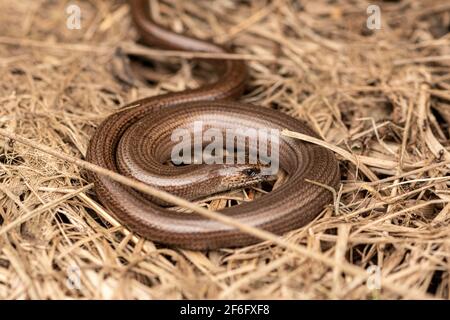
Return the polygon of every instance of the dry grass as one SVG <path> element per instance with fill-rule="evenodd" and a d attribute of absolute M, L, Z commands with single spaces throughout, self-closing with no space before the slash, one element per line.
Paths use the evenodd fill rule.
<path fill-rule="evenodd" d="M 372 31 L 365 28 L 367 1 L 301 1 L 278 0 L 272 1 L 188 1 L 166 0 L 159 4 L 159 19 L 177 31 L 235 46 L 238 57 L 248 59 L 252 78 L 244 100 L 265 107 L 272 107 L 305 120 L 316 129 L 341 160 L 342 187 L 332 204 L 312 223 L 283 237 L 275 244 L 270 241 L 241 249 L 197 252 L 169 248 L 147 241 L 124 230 L 99 203 L 80 166 L 73 162 L 57 158 L 34 147 L 41 145 L 76 158 L 83 158 L 90 137 L 101 120 L 125 103 L 137 98 L 198 86 L 203 77 L 201 71 L 192 73 L 197 63 L 185 59 L 193 54 L 165 52 L 135 45 L 136 33 L 131 26 L 127 5 L 122 1 L 78 1 L 82 14 L 82 30 L 66 29 L 66 1 L 12 1 L 0 0 L 0 125 L 3 130 L 34 141 L 35 146 L 1 138 L 0 150 L 0 298 L 14 299 L 105 298 L 173 299 L 188 298 L 359 299 L 450 298 L 450 191 L 449 187 L 450 55 L 450 5 L 444 1 L 380 1 L 383 29 Z M 261 195 L 262 190 L 235 190 L 200 204 L 214 210 Z M 126 54 L 145 54 L 155 62 L 147 75 L 152 83 L 142 83 L 130 70 Z M 374 264 L 381 269 L 381 290 L 372 288 L 374 277 L 365 271 Z"/>

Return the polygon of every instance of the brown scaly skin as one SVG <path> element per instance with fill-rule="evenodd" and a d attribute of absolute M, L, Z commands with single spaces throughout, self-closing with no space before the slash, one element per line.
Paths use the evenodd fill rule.
<path fill-rule="evenodd" d="M 231 101 L 236 99 L 242 94 L 247 77 L 246 65 L 241 61 L 225 60 L 220 62 L 223 73 L 218 82 L 201 87 L 197 89 L 151 97 L 130 103 L 129 108 L 109 116 L 98 128 L 90 142 L 87 158 L 90 162 L 135 178 L 184 198 L 191 199 L 238 186 L 249 185 L 268 178 L 257 173 L 249 175 L 255 166 L 241 165 L 223 170 L 225 165 L 200 165 L 177 167 L 162 165 L 168 158 L 173 144 L 170 140 L 171 131 L 200 119 L 205 126 L 217 127 L 223 133 L 226 128 L 286 129 L 310 135 L 317 136 L 305 123 L 275 110 Z M 308 179 L 336 188 L 340 177 L 338 163 L 333 153 L 323 147 L 280 136 L 279 153 L 279 165 L 287 172 L 289 179 L 282 186 L 257 200 L 220 211 L 246 224 L 279 234 L 304 226 L 317 216 L 324 207 L 332 201 L 332 195 L 329 190 L 304 181 Z M 121 222 L 133 231 L 153 241 L 198 250 L 241 246 L 254 243 L 259 240 L 222 223 L 191 214 L 178 213 L 163 207 L 154 199 L 147 197 L 104 176 L 91 173 L 90 178 L 95 184 L 95 189 L 99 199 Z M 141 36 L 147 44 L 167 49 L 213 52 L 226 52 L 222 48 L 211 43 L 177 34 L 162 28 L 149 19 L 146 0 L 130 0 L 130 5 L 132 17 Z"/>

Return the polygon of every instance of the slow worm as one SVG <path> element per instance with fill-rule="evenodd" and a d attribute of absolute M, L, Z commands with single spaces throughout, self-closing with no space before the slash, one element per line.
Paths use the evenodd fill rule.
<path fill-rule="evenodd" d="M 88 161 L 139 180 L 187 199 L 193 199 L 238 187 L 248 186 L 270 178 L 255 165 L 199 164 L 180 166 L 166 165 L 175 144 L 171 139 L 172 132 L 177 129 L 190 127 L 193 122 L 200 121 L 208 128 L 215 128 L 224 134 L 226 129 L 252 128 L 258 129 L 287 129 L 317 137 L 316 133 L 303 122 L 275 110 L 232 101 L 240 97 L 246 84 L 247 74 L 245 62 L 237 60 L 222 60 L 213 62 L 222 75 L 217 82 L 204 85 L 196 89 L 145 98 L 131 103 L 122 110 L 106 118 L 98 127 L 89 144 L 87 155 Z M 307 183 L 306 179 L 336 188 L 340 178 L 338 162 L 332 152 L 320 146 L 280 136 L 279 145 L 279 165 L 288 175 L 287 181 L 275 190 L 253 201 L 221 210 L 223 214 L 229 215 L 243 223 L 279 234 L 301 227 L 315 218 L 332 199 L 331 192 L 317 184 Z M 95 183 L 95 191 L 100 201 L 125 225 L 133 231 L 151 240 L 169 245 L 198 250 L 241 246 L 254 243 L 259 240 L 224 224 L 187 213 L 181 213 L 168 209 L 164 204 L 101 175 L 90 173 L 88 178 Z M 150 17 L 147 0 L 129 0 L 131 15 L 139 33 L 145 43 L 165 49 L 217 53 L 227 51 L 218 45 L 172 32 L 156 24 Z"/>

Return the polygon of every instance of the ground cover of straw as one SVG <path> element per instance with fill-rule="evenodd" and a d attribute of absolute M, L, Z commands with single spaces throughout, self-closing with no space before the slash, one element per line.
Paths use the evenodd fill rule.
<path fill-rule="evenodd" d="M 41 145 L 78 159 L 84 158 L 89 139 L 101 121 L 121 106 L 137 98 L 196 87 L 209 77 L 208 69 L 199 68 L 199 63 L 188 59 L 193 54 L 164 52 L 136 45 L 137 35 L 131 23 L 127 4 L 122 1 L 76 1 L 82 13 L 81 30 L 67 29 L 66 1 L 14 1 L 0 0 L 0 130 L 0 240 L 0 299 L 97 298 L 180 299 L 226 298 L 245 299 L 355 299 L 450 298 L 450 191 L 449 187 L 450 55 L 450 5 L 444 1 L 378 1 L 381 11 L 381 30 L 369 30 L 366 26 L 368 2 L 362 0 L 270 1 L 152 1 L 156 19 L 174 30 L 234 47 L 237 56 L 247 60 L 252 78 L 242 100 L 262 107 L 274 108 L 308 122 L 324 139 L 323 145 L 335 151 L 341 165 L 342 185 L 333 204 L 327 207 L 315 221 L 282 237 L 279 244 L 268 241 L 244 248 L 199 252 L 170 248 L 144 240 L 121 227 L 100 203 L 81 166 L 35 149 Z M 198 204 L 214 210 L 261 196 L 265 190 L 254 188 L 229 192 Z M 144 82 L 133 72 L 128 59 L 133 54 L 144 55 L 152 61 L 146 75 L 151 81 Z M 6 138 L 9 133 L 32 140 L 28 145 Z"/>

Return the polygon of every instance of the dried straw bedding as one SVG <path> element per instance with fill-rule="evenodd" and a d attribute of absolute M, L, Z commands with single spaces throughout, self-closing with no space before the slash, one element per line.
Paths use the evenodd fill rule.
<path fill-rule="evenodd" d="M 199 62 L 135 44 L 137 37 L 131 23 L 127 5 L 122 1 L 80 1 L 82 29 L 67 29 L 66 1 L 3 1 L 0 5 L 0 134 L 10 133 L 34 141 L 29 146 L 2 136 L 0 146 L 0 299 L 116 298 L 163 299 L 197 298 L 351 299 L 450 298 L 450 242 L 449 139 L 450 103 L 450 5 L 445 1 L 378 1 L 381 11 L 381 30 L 369 30 L 366 26 L 368 1 L 230 1 L 152 1 L 158 20 L 174 30 L 233 46 L 237 54 L 248 61 L 251 79 L 243 100 L 268 108 L 274 108 L 308 122 L 324 139 L 324 145 L 334 150 L 340 161 L 343 186 L 336 195 L 335 203 L 325 208 L 315 221 L 282 237 L 282 245 L 267 241 L 248 247 L 207 252 L 188 251 L 153 243 L 130 233 L 118 224 L 97 199 L 83 169 L 74 162 L 60 159 L 36 148 L 40 146 L 83 160 L 90 137 L 99 123 L 122 105 L 137 98 L 196 87 L 211 75 L 208 69 Z M 214 210 L 259 197 L 266 191 L 260 187 L 231 191 L 196 203 Z M 152 81 L 141 81 L 130 68 L 129 59 L 135 53 L 149 57 L 147 76 Z"/>

